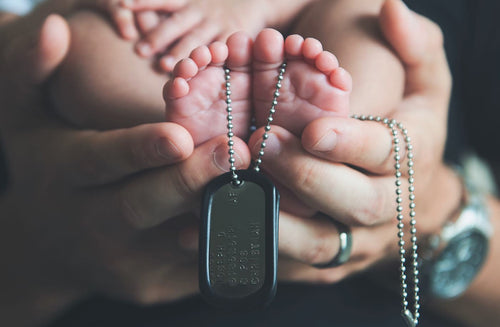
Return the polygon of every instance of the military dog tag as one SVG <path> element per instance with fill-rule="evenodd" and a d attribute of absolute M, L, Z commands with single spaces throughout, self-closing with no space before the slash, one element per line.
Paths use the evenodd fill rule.
<path fill-rule="evenodd" d="M 270 303 L 276 293 L 278 234 L 279 193 L 273 183 L 263 175 L 253 170 L 236 171 L 240 182 L 239 185 L 235 185 L 232 172 L 220 176 L 212 181 L 206 188 L 202 208 L 202 220 L 200 232 L 200 238 L 199 283 L 201 292 L 208 302 L 219 306 L 230 307 L 249 307 L 262 306 Z"/>

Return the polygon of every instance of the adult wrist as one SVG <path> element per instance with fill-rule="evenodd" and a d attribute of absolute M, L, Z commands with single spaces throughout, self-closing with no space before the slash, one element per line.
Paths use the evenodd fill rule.
<path fill-rule="evenodd" d="M 424 239 L 429 236 L 437 234 L 441 231 L 442 227 L 457 211 L 461 207 L 463 200 L 463 183 L 459 175 L 450 167 L 442 163 L 438 168 L 434 170 L 434 173 L 428 176 L 429 182 L 423 185 L 428 185 L 428 189 L 419 190 L 423 196 L 417 199 L 417 204 L 419 209 L 418 213 L 421 218 L 418 222 L 420 233 L 419 238 Z"/>
<path fill-rule="evenodd" d="M 461 198 L 458 206 L 448 217 L 440 227 L 439 231 L 422 240 L 421 249 L 422 278 L 423 282 L 422 288 L 428 297 L 447 300 L 459 297 L 467 290 L 482 270 L 490 249 L 490 240 L 493 234 L 493 228 L 491 218 L 491 214 L 486 196 L 490 191 L 485 190 L 485 181 L 489 182 L 491 177 L 481 178 L 478 171 L 489 171 L 487 167 L 474 165 L 470 170 L 471 163 L 465 164 L 468 160 L 464 162 L 464 168 L 454 168 L 455 174 L 460 181 Z"/>

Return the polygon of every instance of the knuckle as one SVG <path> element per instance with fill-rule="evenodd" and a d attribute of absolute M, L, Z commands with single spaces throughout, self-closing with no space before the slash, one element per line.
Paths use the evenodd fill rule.
<path fill-rule="evenodd" d="M 363 226 L 368 227 L 372 227 L 378 224 L 385 219 L 384 215 L 387 207 L 390 203 L 388 194 L 383 190 L 376 190 L 373 192 L 368 193 L 364 200 L 365 201 L 360 201 L 360 205 L 356 207 L 349 218 L 352 221 L 354 221 Z"/>
<path fill-rule="evenodd" d="M 118 193 L 117 197 L 118 209 L 119 214 L 123 221 L 135 229 L 144 229 L 149 227 L 149 223 L 145 216 L 136 206 L 128 193 L 123 191 Z"/>
<path fill-rule="evenodd" d="M 184 199 L 189 199 L 195 197 L 199 192 L 198 185 L 201 185 L 200 176 L 196 173 L 188 173 L 178 166 L 174 166 L 176 170 L 174 174 L 175 178 L 173 179 L 176 192 Z"/>
<path fill-rule="evenodd" d="M 304 261 L 308 264 L 318 264 L 322 263 L 327 262 L 332 259 L 335 255 L 332 250 L 332 243 L 331 241 L 332 237 L 331 233 L 322 232 L 322 233 L 313 239 L 310 247 L 303 253 Z"/>
<path fill-rule="evenodd" d="M 292 185 L 294 189 L 301 190 L 307 193 L 315 191 L 317 185 L 318 175 L 318 170 L 312 160 L 306 160 L 300 165 L 295 167 L 292 177 Z"/>
<path fill-rule="evenodd" d="M 132 154 L 132 160 L 131 158 L 133 168 L 136 169 L 148 168 L 155 167 L 157 164 L 162 162 L 162 159 L 160 155 L 156 146 L 151 146 L 149 147 L 145 147 L 141 149 L 137 149 L 133 150 Z"/>
<path fill-rule="evenodd" d="M 130 157 L 129 159 L 134 169 L 135 168 L 152 167 L 159 163 L 163 162 L 162 158 L 155 142 L 151 142 L 149 137 L 148 139 L 141 142 L 129 142 L 127 145 L 128 149 L 127 153 L 128 153 Z"/>
<path fill-rule="evenodd" d="M 429 27 L 431 34 L 430 32 L 431 43 L 434 48 L 438 48 L 443 47 L 444 43 L 444 35 L 442 30 L 437 23 L 433 22 L 434 21 L 429 21 Z"/>
<path fill-rule="evenodd" d="M 129 154 L 131 163 L 134 168 L 142 167 L 148 164 L 150 160 L 148 155 L 146 154 L 147 152 L 143 147 L 137 146 L 131 143 L 128 143 L 127 146 L 128 150 L 127 153 Z"/>

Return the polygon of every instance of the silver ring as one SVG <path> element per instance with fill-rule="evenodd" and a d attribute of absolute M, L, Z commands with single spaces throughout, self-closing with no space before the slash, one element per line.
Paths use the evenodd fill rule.
<path fill-rule="evenodd" d="M 335 220 L 329 216 L 325 215 L 336 227 L 339 232 L 339 250 L 335 257 L 330 261 L 326 263 L 317 264 L 313 264 L 314 267 L 322 269 L 327 268 L 337 267 L 347 262 L 350 258 L 352 247 L 352 234 L 350 228 L 346 225 Z"/>

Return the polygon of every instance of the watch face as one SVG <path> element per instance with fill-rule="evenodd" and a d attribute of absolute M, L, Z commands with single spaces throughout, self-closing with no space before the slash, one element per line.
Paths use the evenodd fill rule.
<path fill-rule="evenodd" d="M 430 273 L 430 286 L 433 296 L 440 298 L 453 298 L 463 293 L 468 287 L 479 271 L 485 260 L 488 250 L 488 239 L 484 234 L 476 230 L 472 230 L 459 234 L 451 240 L 434 263 L 432 271 Z"/>

